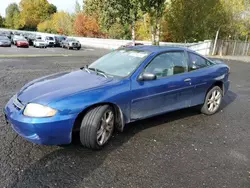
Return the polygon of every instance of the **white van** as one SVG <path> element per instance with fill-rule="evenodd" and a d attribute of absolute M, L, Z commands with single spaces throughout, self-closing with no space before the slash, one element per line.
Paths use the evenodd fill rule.
<path fill-rule="evenodd" d="M 46 42 L 46 43 L 48 47 L 54 47 L 56 43 L 55 37 L 51 35 L 40 35 L 36 37 L 36 39 L 40 39 Z"/>

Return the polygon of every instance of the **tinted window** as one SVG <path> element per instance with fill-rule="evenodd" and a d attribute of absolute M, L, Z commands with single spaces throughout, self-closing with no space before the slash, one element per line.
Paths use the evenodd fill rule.
<path fill-rule="evenodd" d="M 190 71 L 206 67 L 212 65 L 213 63 L 200 56 L 193 53 L 189 53 L 190 60 L 189 67 L 189 71 Z"/>
<path fill-rule="evenodd" d="M 156 74 L 157 78 L 165 77 L 170 76 L 177 74 L 183 73 L 187 71 L 187 64 L 185 54 L 184 52 L 169 52 L 167 53 L 161 54 L 154 58 L 152 62 L 146 67 L 145 72 L 152 73 Z"/>
<path fill-rule="evenodd" d="M 54 40 L 53 37 L 46 37 L 46 40 Z"/>

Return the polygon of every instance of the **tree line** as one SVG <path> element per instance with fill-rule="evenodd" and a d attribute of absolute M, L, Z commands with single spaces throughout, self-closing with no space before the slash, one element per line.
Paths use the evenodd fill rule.
<path fill-rule="evenodd" d="M 159 41 L 184 42 L 193 42 L 208 39 L 214 39 L 216 31 L 220 30 L 220 38 L 229 39 L 243 39 L 248 36 L 250 29 L 250 0 L 178 0 L 83 0 L 83 7 L 76 0 L 75 8 L 75 12 L 71 14 L 63 11 L 57 11 L 57 7 L 46 0 L 21 0 L 19 4 L 13 3 L 6 8 L 6 18 L 0 17 L 0 27 L 30 30 L 68 35 L 74 35 L 88 37 L 94 37 L 137 40 L 151 40 L 153 44 L 159 44 Z"/>

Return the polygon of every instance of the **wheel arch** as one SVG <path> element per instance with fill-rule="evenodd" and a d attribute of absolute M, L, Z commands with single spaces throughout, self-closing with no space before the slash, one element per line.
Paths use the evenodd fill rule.
<path fill-rule="evenodd" d="M 81 126 L 82 119 L 89 110 L 94 108 L 98 106 L 106 105 L 110 105 L 114 110 L 115 116 L 116 117 L 115 120 L 115 129 L 121 132 L 122 132 L 125 124 L 124 117 L 123 113 L 120 107 L 117 105 L 113 103 L 109 102 L 102 102 L 104 103 L 100 103 L 94 104 L 86 108 L 81 112 L 78 115 L 74 122 L 73 128 L 71 132 L 80 130 L 80 126 Z"/>
<path fill-rule="evenodd" d="M 224 85 L 223 81 L 219 80 L 217 80 L 217 82 L 216 80 L 208 90 L 207 93 L 214 87 L 217 86 L 221 88 L 221 89 L 224 96 Z"/>

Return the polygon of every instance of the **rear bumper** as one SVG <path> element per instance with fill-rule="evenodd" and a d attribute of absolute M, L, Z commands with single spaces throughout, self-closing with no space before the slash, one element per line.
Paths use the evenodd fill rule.
<path fill-rule="evenodd" d="M 17 47 L 29 47 L 29 45 L 27 44 L 16 44 Z"/>
<path fill-rule="evenodd" d="M 27 117 L 23 115 L 23 111 L 16 108 L 13 104 L 13 97 L 7 104 L 4 110 L 6 121 L 12 127 L 15 132 L 24 138 L 29 141 L 37 144 L 48 145 L 52 145 L 69 144 L 71 141 L 71 135 L 73 127 L 74 122 L 77 115 L 63 115 L 57 114 L 56 116 L 49 118 L 33 118 Z"/>

